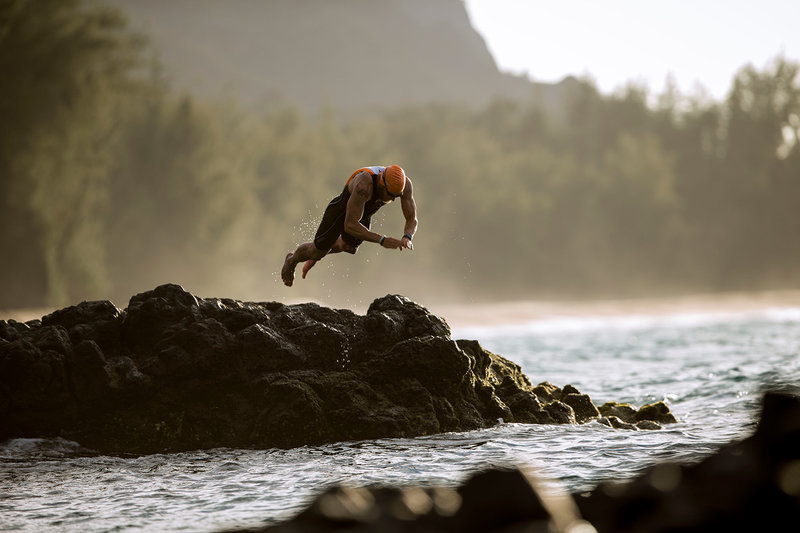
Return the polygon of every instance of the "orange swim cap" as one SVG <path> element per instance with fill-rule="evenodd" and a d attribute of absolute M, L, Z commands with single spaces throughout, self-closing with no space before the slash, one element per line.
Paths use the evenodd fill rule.
<path fill-rule="evenodd" d="M 402 195 L 406 181 L 405 171 L 399 165 L 390 165 L 385 168 L 384 179 L 384 183 L 389 194 L 396 197 Z"/>

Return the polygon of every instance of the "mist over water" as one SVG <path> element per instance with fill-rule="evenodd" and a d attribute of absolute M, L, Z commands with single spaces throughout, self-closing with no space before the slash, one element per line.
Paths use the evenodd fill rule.
<path fill-rule="evenodd" d="M 456 486 L 474 470 L 491 465 L 526 465 L 548 479 L 546 485 L 575 492 L 589 490 L 602 481 L 631 479 L 653 463 L 665 461 L 695 462 L 729 442 L 752 433 L 764 389 L 800 383 L 800 307 L 757 312 L 562 319 L 507 326 L 454 329 L 453 338 L 476 338 L 487 348 L 518 362 L 534 383 L 547 380 L 561 387 L 570 382 L 597 402 L 626 401 L 638 405 L 664 399 L 680 422 L 658 431 L 614 430 L 598 423 L 570 426 L 502 424 L 483 430 L 410 439 L 388 439 L 281 450 L 217 449 L 175 454 L 134 457 L 96 456 L 76 443 L 59 440 L 17 439 L 0 445 L 0 529 L 48 531 L 164 530 L 205 531 L 277 521 L 295 514 L 327 485 L 414 484 Z"/>

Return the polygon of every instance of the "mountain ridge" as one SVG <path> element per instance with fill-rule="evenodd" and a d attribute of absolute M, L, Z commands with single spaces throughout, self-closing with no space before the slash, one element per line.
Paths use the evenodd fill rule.
<path fill-rule="evenodd" d="M 366 0 L 238 0 L 218 3 L 212 0 L 173 0 L 167 3 L 154 0 L 104 0 L 128 16 L 133 28 L 148 36 L 174 87 L 200 97 L 232 96 L 247 107 L 266 108 L 294 106 L 311 113 L 326 108 L 348 113 L 433 103 L 450 103 L 474 107 L 484 105 L 494 99 L 533 100 L 550 109 L 559 107 L 566 85 L 576 83 L 572 77 L 556 84 L 540 83 L 499 71 L 482 37 L 472 26 L 462 0 L 388 0 L 379 3 Z"/>

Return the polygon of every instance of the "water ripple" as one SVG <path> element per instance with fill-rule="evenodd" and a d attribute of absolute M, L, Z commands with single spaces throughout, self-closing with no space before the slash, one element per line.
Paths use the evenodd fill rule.
<path fill-rule="evenodd" d="M 617 431 L 596 422 L 578 426 L 549 426 L 506 423 L 489 429 L 409 439 L 385 439 L 282 450 L 215 449 L 188 453 L 134 457 L 101 457 L 66 440 L 17 439 L 0 444 L 0 530 L 45 531 L 206 531 L 271 523 L 295 514 L 324 488 L 341 482 L 359 485 L 410 484 L 456 486 L 475 470 L 491 465 L 529 465 L 555 489 L 563 484 L 569 491 L 588 491 L 602 481 L 630 479 L 659 461 L 692 462 L 701 460 L 731 440 L 742 438 L 753 430 L 764 388 L 800 382 L 800 313 L 777 313 L 733 320 L 631 321 L 620 324 L 592 324 L 586 328 L 574 323 L 522 331 L 485 331 L 479 339 L 486 348 L 517 361 L 534 382 L 548 380 L 560 386 L 571 383 L 600 403 L 611 400 L 642 404 L 665 399 L 680 422 L 658 431 Z"/>

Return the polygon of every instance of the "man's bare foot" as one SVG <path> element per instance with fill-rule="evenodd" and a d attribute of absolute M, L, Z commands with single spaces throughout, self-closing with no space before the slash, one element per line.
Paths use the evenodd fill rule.
<path fill-rule="evenodd" d="M 316 264 L 317 260 L 311 259 L 305 262 L 303 267 L 302 270 L 302 278 L 305 279 L 308 271 Z"/>
<path fill-rule="evenodd" d="M 293 253 L 291 252 L 286 255 L 284 264 L 282 268 L 281 275 L 283 281 L 285 285 L 291 287 L 293 283 L 294 277 L 294 271 L 296 267 L 296 263 L 292 262 Z"/>

